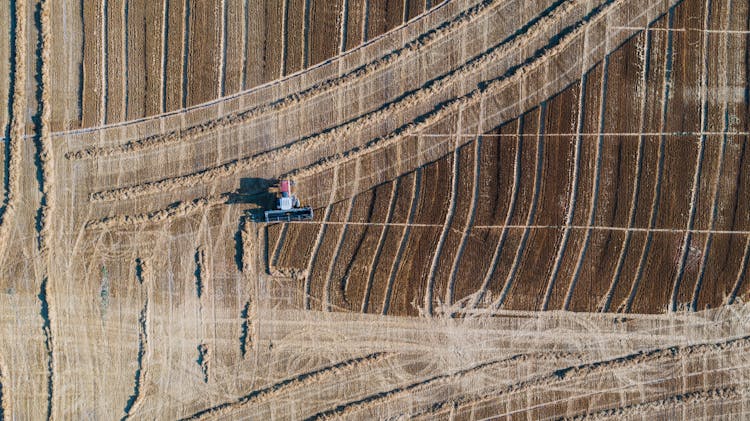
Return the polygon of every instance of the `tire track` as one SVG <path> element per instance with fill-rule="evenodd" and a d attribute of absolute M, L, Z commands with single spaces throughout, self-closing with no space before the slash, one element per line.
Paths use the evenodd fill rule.
<path fill-rule="evenodd" d="M 435 278 L 442 251 L 450 229 L 451 229 L 456 207 L 456 199 L 460 172 L 459 163 L 458 137 L 456 137 L 453 150 L 451 189 L 447 212 L 442 227 L 441 234 L 432 255 L 432 259 L 428 275 L 424 299 L 424 312 L 427 317 L 433 317 L 433 299 Z M 461 132 L 462 111 L 458 112 L 458 132 Z"/>
<path fill-rule="evenodd" d="M 226 93 L 225 82 L 226 84 L 226 68 L 227 46 L 227 9 L 226 0 L 221 0 L 219 4 L 221 10 L 220 21 L 221 19 L 220 40 L 221 52 L 219 66 L 218 77 L 219 79 L 217 84 L 218 88 L 217 97 L 224 97 Z"/>
<path fill-rule="evenodd" d="M 315 263 L 319 249 L 326 231 L 327 225 L 322 224 L 318 232 L 305 272 L 305 280 L 303 305 L 305 310 L 310 310 L 311 284 L 311 270 Z M 334 169 L 331 191 L 322 219 L 325 223 L 329 219 L 336 191 L 339 184 L 338 180 L 339 174 L 338 167 Z"/>
<path fill-rule="evenodd" d="M 160 61 L 160 90 L 161 94 L 160 103 L 160 113 L 166 113 L 167 88 L 167 65 L 168 47 L 167 36 L 169 32 L 168 14 L 169 6 L 171 0 L 163 0 L 162 6 L 161 27 L 161 41 L 162 55 Z"/>
<path fill-rule="evenodd" d="M 648 414 L 663 409 L 681 407 L 697 404 L 706 403 L 718 400 L 724 401 L 744 398 L 746 390 L 735 386 L 727 386 L 727 387 L 708 389 L 671 395 L 667 397 L 654 400 L 607 409 L 572 417 L 562 417 L 558 420 L 572 421 L 599 420 L 611 419 L 615 417 L 619 418 L 644 416 Z"/>
<path fill-rule="evenodd" d="M 587 226 L 593 226 L 595 221 L 597 207 L 598 203 L 600 180 L 601 164 L 602 158 L 601 153 L 604 136 L 600 134 L 604 132 L 606 109 L 606 98 L 608 83 L 609 54 L 607 54 L 602 63 L 602 77 L 600 87 L 600 93 L 599 126 L 595 156 L 594 177 L 592 185 L 591 199 Z M 592 229 L 588 228 L 585 233 L 583 244 L 579 253 L 574 271 L 570 281 L 563 306 L 563 310 L 568 310 L 577 282 L 579 278 L 590 243 Z"/>
<path fill-rule="evenodd" d="M 10 5 L 11 20 L 14 26 L 11 38 L 13 44 L 10 59 L 11 72 L 10 76 L 11 84 L 9 91 L 10 95 L 10 122 L 8 138 L 5 150 L 7 185 L 5 192 L 4 202 L 0 210 L 0 256 L 3 256 L 7 246 L 10 224 L 9 220 L 13 218 L 19 198 L 20 178 L 22 155 L 22 147 L 25 130 L 25 120 L 27 103 L 26 92 L 26 2 L 22 0 L 11 0 Z"/>
<path fill-rule="evenodd" d="M 398 270 L 401 266 L 401 262 L 411 231 L 411 226 L 407 225 L 404 229 L 401 238 L 397 252 L 395 256 L 389 272 L 389 276 L 383 301 L 381 315 L 387 315 L 389 309 L 394 283 Z M 420 194 L 422 177 L 422 169 L 421 167 L 416 170 L 412 189 L 411 204 L 409 214 L 407 220 L 407 224 L 411 224 L 416 213 L 418 202 L 418 198 Z"/>
<path fill-rule="evenodd" d="M 714 194 L 711 203 L 711 213 L 709 219 L 709 229 L 713 230 L 715 226 L 715 222 L 718 211 L 718 207 L 721 175 L 723 170 L 724 160 L 728 137 L 727 133 L 729 129 L 728 100 L 724 97 L 723 104 L 723 113 L 724 117 L 722 131 L 723 132 L 719 156 L 719 161 L 717 165 L 714 186 Z M 698 276 L 694 287 L 689 309 L 693 311 L 697 311 L 698 300 L 703 283 L 706 267 L 712 244 L 713 235 L 709 232 L 704 246 L 698 271 Z M 725 37 L 723 40 L 723 55 L 725 66 L 728 61 L 728 42 Z M 727 0 L 727 23 L 724 30 L 729 30 L 729 23 L 731 16 L 731 10 L 732 0 Z M 721 72 L 721 86 L 728 86 L 727 72 Z M 707 108 L 707 98 L 703 97 L 702 107 Z M 707 44 L 702 52 L 707 56 Z M 703 71 L 707 72 L 707 63 L 704 63 Z M 704 38 L 707 38 L 708 34 L 704 32 Z M 705 57 L 704 61 L 707 62 L 709 57 Z M 702 89 L 708 88 L 702 85 Z M 707 39 L 703 40 L 707 43 Z"/>
<path fill-rule="evenodd" d="M 706 134 L 701 134 L 699 142 L 699 147 L 696 159 L 689 209 L 687 229 L 692 230 L 694 226 L 697 196 L 700 189 L 700 180 L 702 171 L 705 148 Z M 708 98 L 707 86 L 708 70 L 708 49 L 709 41 L 707 32 L 702 32 L 702 50 L 703 61 L 701 69 L 701 89 L 700 93 L 701 99 L 701 132 L 706 133 L 708 124 L 707 120 L 708 108 L 707 104 Z M 681 247 L 682 252 L 679 261 L 673 284 L 669 307 L 669 311 L 673 312 L 677 311 L 677 300 L 685 269 L 685 265 L 692 240 L 692 235 L 690 231 L 686 231 Z M 710 8 L 711 0 L 704 0 L 705 7 L 704 12 L 704 28 L 709 28 L 710 16 Z"/>
<path fill-rule="evenodd" d="M 667 44 L 665 52 L 666 58 L 663 84 L 662 107 L 662 113 L 659 125 L 659 131 L 663 132 L 666 120 L 670 95 L 673 52 L 673 32 L 668 30 L 667 37 Z M 665 137 L 663 134 L 659 136 L 659 150 L 657 160 L 657 170 L 655 176 L 654 190 L 649 221 L 649 229 L 653 229 L 655 226 L 661 192 L 661 184 L 664 166 L 665 146 Z M 653 232 L 649 231 L 647 235 L 646 241 L 642 250 L 635 276 L 628 296 L 626 300 L 623 304 L 625 312 L 629 313 L 643 275 L 644 267 L 646 263 L 653 238 Z M 668 16 L 668 28 L 672 28 L 674 19 L 674 9 L 670 9 Z"/>
<path fill-rule="evenodd" d="M 376 393 L 356 400 L 341 404 L 335 407 L 308 417 L 305 421 L 325 420 L 334 418 L 339 419 L 350 416 L 355 412 L 386 404 L 398 399 L 403 396 L 412 394 L 417 390 L 433 386 L 435 384 L 446 384 L 483 370 L 500 366 L 509 366 L 536 358 L 541 359 L 559 359 L 574 355 L 567 353 L 532 353 L 528 354 L 517 354 L 507 358 L 486 361 L 451 373 L 437 375 L 423 380 Z"/>
<path fill-rule="evenodd" d="M 530 206 L 522 236 L 516 251 L 514 260 L 506 278 L 501 294 L 492 304 L 491 307 L 494 311 L 498 309 L 503 305 L 508 294 L 513 284 L 514 279 L 520 265 L 531 229 L 528 227 L 533 224 L 536 213 L 537 206 L 542 174 L 544 135 L 544 124 L 546 112 L 546 102 L 543 102 L 540 107 L 538 126 L 536 153 L 536 165 L 532 195 L 532 202 Z M 522 146 L 522 137 L 519 137 L 519 151 Z M 519 124 L 519 132 L 523 132 L 522 121 Z"/>
<path fill-rule="evenodd" d="M 514 178 L 511 193 L 511 198 L 508 207 L 502 231 L 494 250 L 490 265 L 486 273 L 479 291 L 470 305 L 470 309 L 475 309 L 479 303 L 483 301 L 485 294 L 495 272 L 509 232 L 508 226 L 511 224 L 514 213 L 517 200 L 521 173 L 521 148 L 523 141 L 521 119 L 518 119 L 518 125 L 515 150 L 516 150 L 514 165 Z"/>
<path fill-rule="evenodd" d="M 335 378 L 349 372 L 374 365 L 391 356 L 387 353 L 380 352 L 345 360 L 311 371 L 302 373 L 261 389 L 254 390 L 234 401 L 225 403 L 202 410 L 181 420 L 197 420 L 231 414 L 231 412 L 248 406 L 263 403 L 280 396 L 287 392 L 304 387 L 314 385 L 331 378 Z"/>
<path fill-rule="evenodd" d="M 271 259 L 271 263 L 270 265 L 272 268 L 276 268 L 280 253 L 287 236 L 288 230 L 290 224 L 282 224 L 281 232 L 275 244 Z"/>
<path fill-rule="evenodd" d="M 445 305 L 449 307 L 453 305 L 454 291 L 459 263 L 464 252 L 471 228 L 473 226 L 477 207 L 477 201 L 479 193 L 480 149 L 482 141 L 482 136 L 478 136 L 474 143 L 474 154 L 473 183 L 472 196 L 467 220 L 463 230 L 459 246 L 453 261 L 448 282 L 448 286 L 446 290 Z"/>
<path fill-rule="evenodd" d="M 368 278 L 363 297 L 361 308 L 361 313 L 367 313 L 369 300 L 377 266 L 379 264 L 380 258 L 384 245 L 386 237 L 389 231 L 389 226 L 383 226 L 377 243 L 376 249 L 367 271 L 368 275 Z M 386 215 L 385 222 L 387 224 L 391 222 L 396 202 L 396 193 L 399 189 L 401 178 L 399 178 L 391 182 L 391 193 L 389 199 L 388 211 Z"/>
<path fill-rule="evenodd" d="M 323 311 L 331 311 L 331 296 L 330 298 L 331 281 L 335 264 L 339 257 L 342 245 L 346 236 L 348 229 L 348 224 L 344 224 L 340 231 L 332 257 L 328 263 L 328 267 L 326 271 L 324 288 L 323 307 Z M 350 223 L 354 204 L 356 197 L 356 193 L 350 197 L 346 213 L 346 221 Z M 361 168 L 361 161 L 357 160 L 355 166 L 355 182 L 353 192 L 358 191 L 359 179 Z"/>
<path fill-rule="evenodd" d="M 557 253 L 549 279 L 542 306 L 542 312 L 548 309 L 549 302 L 568 243 L 571 229 L 567 227 L 572 224 L 577 201 L 577 193 L 580 165 L 580 155 L 585 114 L 585 104 L 586 86 L 588 78 L 585 62 L 581 62 L 581 76 L 579 81 L 580 85 L 578 95 L 579 95 L 578 112 L 576 127 L 576 140 L 574 150 L 573 177 L 571 181 L 565 221 L 566 228 L 564 229 L 562 241 Z M 588 32 L 584 32 L 584 45 L 583 49 L 584 53 L 588 50 Z"/>
<path fill-rule="evenodd" d="M 100 53 L 101 72 L 100 77 L 100 93 L 99 110 L 100 126 L 106 124 L 107 120 L 108 84 L 108 73 L 109 69 L 108 62 L 108 8 L 108 0 L 101 0 L 100 15 L 101 16 Z"/>
<path fill-rule="evenodd" d="M 641 111 L 639 119 L 640 134 L 638 136 L 638 143 L 636 155 L 636 165 L 635 174 L 633 182 L 633 193 L 631 197 L 628 218 L 628 228 L 634 228 L 638 198 L 640 191 L 640 181 L 643 162 L 644 136 L 646 120 L 646 113 L 648 93 L 648 75 L 650 68 L 651 38 L 652 34 L 650 23 L 643 32 L 644 37 L 643 58 L 643 65 L 641 83 L 642 83 L 643 95 L 641 102 Z M 632 231 L 626 231 L 611 282 L 608 290 L 605 296 L 605 300 L 601 310 L 603 312 L 609 312 L 613 296 L 622 275 L 622 271 L 630 246 L 630 242 L 632 238 Z"/>
<path fill-rule="evenodd" d="M 349 0 L 342 0 L 341 13 L 340 17 L 339 46 L 338 50 L 340 56 L 346 49 L 346 42 L 348 29 L 347 25 L 348 21 L 349 9 Z"/>
<path fill-rule="evenodd" d="M 183 21 L 181 39 L 182 37 L 182 63 L 181 98 L 181 108 L 186 108 L 187 104 L 188 90 L 188 73 L 189 53 L 190 19 L 190 0 L 183 0 Z"/>
<path fill-rule="evenodd" d="M 483 2 L 463 12 L 453 19 L 418 36 L 401 47 L 390 52 L 343 75 L 323 81 L 299 92 L 293 93 L 278 100 L 242 111 L 230 114 L 205 123 L 178 130 L 152 135 L 112 147 L 92 147 L 77 151 L 65 153 L 66 158 L 73 160 L 87 159 L 152 149 L 178 142 L 194 139 L 204 134 L 244 123 L 250 120 L 281 111 L 362 79 L 424 50 L 442 39 L 451 35 L 495 8 L 501 2 L 497 0 L 484 0 Z M 282 56 L 281 77 L 285 76 L 286 56 L 286 17 L 288 13 L 287 0 L 284 0 L 283 8 L 285 17 L 282 21 Z"/>
<path fill-rule="evenodd" d="M 574 0 L 545 13 L 542 17 L 537 17 L 506 40 L 494 46 L 452 71 L 438 77 L 425 85 L 378 109 L 341 125 L 310 136 L 294 143 L 189 174 L 136 185 L 95 192 L 89 197 L 93 202 L 122 200 L 206 182 L 277 161 L 290 154 L 304 153 L 311 148 L 334 142 L 338 139 L 347 138 L 367 126 L 383 121 L 411 106 L 434 96 L 487 65 L 525 44 L 525 39 L 537 35 L 578 5 L 578 0 Z M 571 43 L 585 28 L 587 23 L 601 19 L 621 0 L 609 0 L 584 16 L 581 20 L 558 33 L 546 46 L 541 48 L 527 61 L 510 69 L 502 76 L 480 83 L 478 87 L 467 94 L 444 102 L 434 109 L 384 136 L 371 140 L 364 145 L 322 159 L 308 166 L 285 175 L 286 178 L 304 178 L 386 147 L 435 123 L 445 116 L 480 99 L 483 94 L 494 92 L 521 78 L 531 70 L 545 63 L 549 58 Z"/>

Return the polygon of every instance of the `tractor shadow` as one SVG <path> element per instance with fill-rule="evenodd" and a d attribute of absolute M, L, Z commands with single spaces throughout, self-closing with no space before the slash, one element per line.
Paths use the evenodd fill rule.
<path fill-rule="evenodd" d="M 247 210 L 247 212 L 253 222 L 265 221 L 264 210 L 275 209 L 276 203 L 276 193 L 270 190 L 280 182 L 276 179 L 254 178 L 240 178 L 240 188 L 235 192 L 230 193 L 228 203 L 239 204 L 248 204 L 255 205 L 255 207 Z"/>

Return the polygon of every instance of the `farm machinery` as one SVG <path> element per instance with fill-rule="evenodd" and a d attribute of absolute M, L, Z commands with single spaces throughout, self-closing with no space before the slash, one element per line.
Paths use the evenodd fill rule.
<path fill-rule="evenodd" d="M 264 213 L 266 223 L 277 222 L 286 222 L 308 220 L 313 219 L 313 211 L 311 207 L 302 207 L 298 198 L 291 192 L 291 187 L 295 184 L 290 180 L 280 180 L 278 187 L 277 198 L 277 208 L 272 210 L 266 210 Z"/>

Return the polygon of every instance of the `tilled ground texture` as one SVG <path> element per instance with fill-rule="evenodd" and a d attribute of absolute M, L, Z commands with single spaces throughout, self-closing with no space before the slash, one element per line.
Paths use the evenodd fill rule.
<path fill-rule="evenodd" d="M 451 0 L 445 1 L 379 0 L 176 0 L 12 1 L 0 7 L 0 122 L 2 126 L 0 216 L 0 419 L 88 418 L 185 419 L 459 418 L 463 419 L 746 418 L 750 409 L 747 354 L 750 338 L 750 182 L 748 109 L 750 9 L 747 0 Z M 250 216 L 274 201 L 267 188 L 285 176 L 294 179 L 302 201 L 315 209 L 313 221 L 270 225 L 254 223 Z"/>

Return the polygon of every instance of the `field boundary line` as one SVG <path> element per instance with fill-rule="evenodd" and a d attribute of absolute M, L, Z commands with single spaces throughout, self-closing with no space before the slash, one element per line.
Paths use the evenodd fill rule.
<path fill-rule="evenodd" d="M 317 255 L 326 231 L 326 225 L 321 225 L 316 236 L 315 242 L 306 266 L 305 277 L 305 284 L 304 301 L 303 305 L 306 310 L 310 310 L 311 282 L 312 284 L 311 272 L 317 258 Z M 327 206 L 326 207 L 322 219 L 325 223 L 329 219 L 338 184 L 339 170 L 337 166 L 334 170 L 331 190 Z"/>
<path fill-rule="evenodd" d="M 508 235 L 508 227 L 514 214 L 518 193 L 518 187 L 520 182 L 521 170 L 520 166 L 521 162 L 521 153 L 522 137 L 518 136 L 516 139 L 514 164 L 513 167 L 513 183 L 510 194 L 510 199 L 506 213 L 504 225 L 494 249 L 492 259 L 483 279 L 482 285 L 472 301 L 470 308 L 475 309 L 479 303 L 482 302 L 495 272 Z M 516 121 L 518 134 L 522 132 L 522 119 L 518 118 Z M 479 228 L 475 224 L 474 228 Z"/>
<path fill-rule="evenodd" d="M 459 159 L 460 152 L 457 137 L 452 155 L 451 182 L 451 187 L 447 211 L 442 226 L 441 234 L 433 252 L 426 285 L 424 299 L 424 312 L 428 317 L 432 317 L 433 313 L 433 300 L 435 279 L 437 270 L 444 245 L 448 235 L 455 214 L 458 185 L 458 181 L 460 176 Z M 458 113 L 457 126 L 457 131 L 461 132 L 463 109 L 460 109 Z M 450 294 L 446 291 L 446 298 Z"/>
<path fill-rule="evenodd" d="M 603 137 L 598 135 L 597 140 L 595 158 L 594 175 L 592 185 L 592 196 L 589 204 L 588 225 L 594 225 L 596 218 L 596 213 L 598 204 L 600 185 L 600 179 L 602 156 Z M 586 229 L 585 236 L 567 290 L 563 306 L 564 311 L 569 308 L 586 256 L 591 240 L 591 229 Z M 598 124 L 599 130 L 601 133 L 605 126 L 606 102 L 608 83 L 608 76 L 610 55 L 608 52 L 605 56 L 602 62 L 602 74 L 600 84 Z"/>
<path fill-rule="evenodd" d="M 585 114 L 585 106 L 586 84 L 588 80 L 587 64 L 585 60 L 581 62 L 581 76 L 579 80 L 578 100 L 578 104 L 576 128 L 576 138 L 574 150 L 572 177 L 570 184 L 570 191 L 566 210 L 565 225 L 571 225 L 577 203 L 577 192 L 579 179 L 580 165 L 580 155 L 582 139 L 581 133 L 583 129 Z M 556 256 L 548 281 L 548 283 L 542 305 L 542 310 L 547 310 L 553 289 L 557 279 L 562 261 L 566 250 L 570 235 L 570 229 L 566 228 L 563 233 L 563 237 L 560 246 L 557 250 Z M 589 36 L 588 30 L 584 32 L 583 51 L 587 51 Z"/>
<path fill-rule="evenodd" d="M 386 316 L 389 309 L 393 286 L 399 270 L 401 260 L 410 236 L 411 226 L 406 225 L 402 233 L 398 248 L 390 269 L 382 306 L 381 314 Z M 415 172 L 411 198 L 409 215 L 406 223 L 411 224 L 416 213 L 418 202 L 418 198 L 421 194 L 422 172 L 422 168 L 418 168 Z"/>
<path fill-rule="evenodd" d="M 546 115 L 546 108 L 547 104 L 545 100 L 540 106 L 539 115 L 537 125 L 537 134 L 535 167 L 535 172 L 532 193 L 531 202 L 527 216 L 526 228 L 524 228 L 521 239 L 517 247 L 514 259 L 510 269 L 507 275 L 500 295 L 491 305 L 491 309 L 498 309 L 502 307 L 513 285 L 513 281 L 521 263 L 530 231 L 528 227 L 532 224 L 536 216 L 543 164 L 544 128 L 544 122 Z M 521 122 L 519 124 L 519 131 L 523 130 Z"/>
<path fill-rule="evenodd" d="M 632 231 L 628 230 L 625 234 L 610 285 L 604 299 L 601 309 L 602 312 L 608 312 L 615 290 L 619 283 L 620 278 L 622 274 L 622 269 L 628 254 L 632 237 Z M 643 57 L 643 65 L 641 82 L 643 91 L 643 95 L 641 101 L 640 120 L 639 125 L 641 129 L 645 128 L 648 93 L 648 76 L 651 66 L 650 62 L 651 46 L 651 33 L 647 31 L 642 35 L 644 36 Z M 630 202 L 630 206 L 628 218 L 628 228 L 633 228 L 635 221 L 638 202 L 638 198 L 640 191 L 640 182 L 643 160 L 644 136 L 638 136 L 638 146 L 636 154 L 636 161 L 635 176 L 633 182 L 633 191 Z"/>
<path fill-rule="evenodd" d="M 65 154 L 68 159 L 87 159 L 99 156 L 107 156 L 153 148 L 191 139 L 213 130 L 234 126 L 264 115 L 291 107 L 292 105 L 306 101 L 374 73 L 407 57 L 426 49 L 436 42 L 478 19 L 501 3 L 499 0 L 483 0 L 482 2 L 458 14 L 451 20 L 417 35 L 411 40 L 397 49 L 388 52 L 371 61 L 354 68 L 342 75 L 324 80 L 302 90 L 263 104 L 257 105 L 245 110 L 232 113 L 183 129 L 173 130 L 167 133 L 159 133 L 139 138 L 117 145 L 106 147 L 90 147 Z M 282 21 L 282 56 L 281 75 L 283 81 L 291 77 L 284 78 L 286 62 L 286 16 Z M 153 117 L 158 118 L 181 114 L 201 107 L 197 106 Z M 65 132 L 57 132 L 59 136 L 90 132 L 97 128 Z M 234 98 L 232 95 L 210 103 L 204 106 L 213 105 Z M 357 51 L 356 48 L 341 55 L 337 59 Z M 320 65 L 332 63 L 332 59 L 321 63 Z M 311 70 L 319 66 L 313 66 L 305 71 Z M 285 6 L 285 17 L 288 12 Z M 286 6 L 288 0 L 283 0 Z"/>
<path fill-rule="evenodd" d="M 706 140 L 705 136 L 701 136 L 698 146 L 690 199 L 687 228 L 692 229 L 695 221 L 696 205 L 697 197 L 700 190 L 700 180 L 702 171 Z M 707 120 L 708 106 L 707 102 L 708 54 L 708 48 L 709 42 L 707 33 L 704 32 L 702 38 L 701 57 L 702 55 L 700 97 L 701 99 L 701 115 L 700 119 L 701 131 L 706 131 L 708 123 Z M 681 253 L 676 273 L 674 278 L 669 307 L 670 311 L 676 311 L 679 292 L 684 277 L 685 265 L 692 241 L 692 236 L 690 232 L 686 232 L 682 242 Z M 704 27 L 708 28 L 710 20 L 710 6 L 711 0 L 704 0 Z"/>
<path fill-rule="evenodd" d="M 667 40 L 665 48 L 665 57 L 662 96 L 662 111 L 660 121 L 660 131 L 663 130 L 666 123 L 672 78 L 673 41 L 672 32 L 668 32 Z M 660 136 L 659 141 L 659 147 L 657 161 L 657 170 L 654 175 L 655 179 L 654 187 L 649 219 L 649 228 L 653 229 L 655 226 L 661 195 L 661 185 L 663 172 L 665 151 L 665 136 Z M 623 304 L 625 311 L 629 313 L 636 295 L 639 286 L 643 276 L 643 272 L 648 258 L 651 245 L 653 238 L 653 231 L 649 231 L 641 253 L 635 275 L 628 296 Z M 669 9 L 668 20 L 668 27 L 673 26 L 674 16 L 674 9 Z"/>
<path fill-rule="evenodd" d="M 711 203 L 711 213 L 709 219 L 709 229 L 715 228 L 715 221 L 718 209 L 719 194 L 721 175 L 723 170 L 725 150 L 726 150 L 727 136 L 723 135 L 716 172 L 715 182 L 713 183 L 714 191 Z M 703 250 L 699 267 L 698 274 L 691 299 L 690 308 L 694 311 L 696 310 L 705 274 L 707 260 L 710 253 L 712 242 L 712 235 L 708 234 Z M 728 104 L 726 96 L 723 101 L 723 114 L 722 129 L 725 133 L 729 127 Z M 723 52 L 724 64 L 726 67 L 728 60 L 728 41 L 725 39 L 719 43 L 723 44 Z M 731 19 L 731 12 L 732 0 L 727 0 L 727 24 L 728 26 Z M 720 77 L 722 82 L 722 86 L 727 86 L 728 82 L 727 72 L 720 72 Z M 707 45 L 703 52 L 705 55 L 708 50 Z M 704 62 L 705 70 L 707 71 L 708 64 Z M 707 101 L 707 97 L 703 97 L 703 102 Z M 707 57 L 704 61 L 708 61 Z"/>
<path fill-rule="evenodd" d="M 385 225 L 381 229 L 376 249 L 367 271 L 368 275 L 368 279 L 363 297 L 361 308 L 361 313 L 367 313 L 370 295 L 377 267 L 380 261 L 380 257 L 384 246 L 385 240 L 389 231 L 389 225 Z M 396 192 L 398 191 L 401 181 L 400 177 L 395 180 L 391 181 L 391 191 L 389 199 L 389 205 L 385 220 L 386 224 L 390 223 L 392 219 L 393 211 L 395 207 L 396 199 Z"/>

